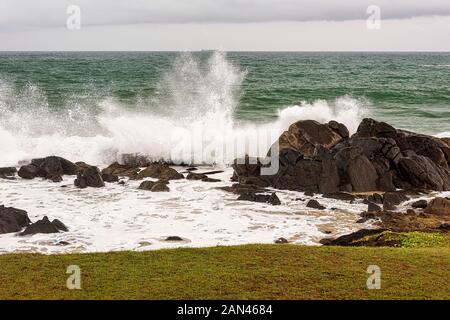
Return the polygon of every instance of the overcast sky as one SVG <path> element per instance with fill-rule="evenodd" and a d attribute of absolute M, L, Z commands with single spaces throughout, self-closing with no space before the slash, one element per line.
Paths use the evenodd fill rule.
<path fill-rule="evenodd" d="M 296 50 L 300 51 L 321 50 L 438 51 L 450 51 L 450 0 L 295 0 L 68 0 L 0 0 L 0 50 L 191 50 L 210 49 L 233 50 Z M 69 5 L 78 5 L 81 11 L 81 29 L 71 31 L 65 26 L 69 15 L 67 9 Z M 370 5 L 377 5 L 381 11 L 381 29 L 368 29 L 366 21 L 371 14 L 366 11 Z"/>

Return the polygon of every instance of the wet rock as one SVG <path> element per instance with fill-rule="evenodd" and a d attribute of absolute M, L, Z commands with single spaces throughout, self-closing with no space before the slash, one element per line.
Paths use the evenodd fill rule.
<path fill-rule="evenodd" d="M 220 187 L 216 188 L 223 191 L 229 192 L 240 195 L 248 193 L 260 193 L 269 192 L 269 190 L 264 188 L 262 188 L 256 185 L 250 184 L 241 184 L 237 183 L 230 186 Z"/>
<path fill-rule="evenodd" d="M 450 215 L 450 200 L 446 198 L 439 197 L 430 201 L 428 205 L 425 210 L 425 213 L 437 215 Z"/>
<path fill-rule="evenodd" d="M 166 164 L 157 163 L 153 163 L 143 170 L 139 172 L 137 176 L 133 179 L 140 180 L 146 178 L 151 178 L 163 180 L 173 180 L 184 179 L 184 175 L 180 173 Z"/>
<path fill-rule="evenodd" d="M 143 181 L 138 188 L 138 189 L 150 191 L 155 192 L 166 192 L 170 191 L 169 187 L 167 185 L 168 182 L 166 181 L 155 181 L 157 182 L 149 181 Z"/>
<path fill-rule="evenodd" d="M 0 168 L 0 178 L 9 179 L 7 178 L 15 177 L 13 176 L 17 173 L 17 169 L 14 167 L 2 167 L 4 168 Z"/>
<path fill-rule="evenodd" d="M 118 162 L 114 162 L 109 166 L 101 171 L 102 174 L 107 175 L 113 176 L 124 177 L 135 178 L 140 170 L 139 167 L 134 166 L 127 164 L 119 164 Z"/>
<path fill-rule="evenodd" d="M 23 165 L 25 166 L 21 166 L 18 172 L 18 174 L 21 178 L 26 179 L 33 179 L 37 176 L 39 169 L 37 166 L 33 165 Z"/>
<path fill-rule="evenodd" d="M 205 174 L 202 174 L 190 172 L 187 176 L 186 179 L 191 180 L 200 180 L 204 182 L 219 182 L 222 180 L 216 179 L 214 179 L 209 177 Z"/>
<path fill-rule="evenodd" d="M 17 232 L 30 224 L 31 222 L 26 211 L 18 209 L 11 207 L 6 207 L 0 204 L 0 234 L 8 233 Z"/>
<path fill-rule="evenodd" d="M 282 203 L 281 202 L 278 197 L 274 192 L 270 195 L 259 194 L 253 193 L 244 193 L 239 196 L 237 200 L 248 201 L 266 203 L 268 203 L 272 205 L 279 205 Z"/>
<path fill-rule="evenodd" d="M 169 192 L 170 190 L 166 183 L 156 182 L 158 183 L 155 183 L 153 187 L 152 187 L 150 191 L 153 192 Z"/>
<path fill-rule="evenodd" d="M 369 202 L 368 205 L 368 212 L 377 212 L 382 211 L 382 208 L 376 204 L 372 202 Z"/>
<path fill-rule="evenodd" d="M 326 209 L 326 207 L 322 205 L 316 200 L 312 199 L 313 200 L 309 200 L 306 206 L 309 208 L 317 209 L 318 210 L 322 210 Z"/>
<path fill-rule="evenodd" d="M 368 192 L 372 191 L 393 192 L 398 189 L 411 190 L 417 189 L 428 190 L 450 190 L 450 148 L 446 142 L 433 137 L 396 129 L 386 123 L 364 118 L 354 136 L 348 137 L 344 126 L 336 123 L 320 124 L 314 121 L 300 121 L 291 125 L 288 131 L 284 132 L 279 139 L 279 171 L 267 177 L 260 174 L 264 168 L 262 159 L 252 158 L 236 159 L 233 166 L 234 172 L 232 181 L 255 184 L 280 189 L 327 194 L 339 192 Z M 385 206 L 395 205 L 391 203 Z"/>
<path fill-rule="evenodd" d="M 316 146 L 321 145 L 328 149 L 336 145 L 343 140 L 343 137 L 332 129 L 340 126 L 340 129 L 334 129 L 338 131 L 345 131 L 345 126 L 333 123 L 331 125 L 325 124 L 321 124 L 313 120 L 305 120 L 303 121 L 299 121 L 291 125 L 288 130 L 281 135 L 278 141 L 280 151 L 284 149 L 291 149 L 297 151 L 305 156 L 313 156 Z"/>
<path fill-rule="evenodd" d="M 74 182 L 75 186 L 79 188 L 83 188 L 92 187 L 97 188 L 104 187 L 105 185 L 99 170 L 97 167 L 93 166 L 90 167 L 82 170 L 83 171 L 78 172 L 77 177 Z"/>
<path fill-rule="evenodd" d="M 164 240 L 169 242 L 174 241 L 172 242 L 184 241 L 184 239 L 178 236 L 169 236 Z"/>
<path fill-rule="evenodd" d="M 290 242 L 286 239 L 282 237 L 281 237 L 276 240 L 275 241 L 276 244 L 286 244 Z"/>
<path fill-rule="evenodd" d="M 116 175 L 104 173 L 101 174 L 103 175 L 101 175 L 104 182 L 113 183 L 113 182 L 117 182 L 119 181 L 119 177 Z"/>
<path fill-rule="evenodd" d="M 57 233 L 61 231 L 68 231 L 68 228 L 60 221 L 56 219 L 52 221 L 49 220 L 47 216 L 44 216 L 44 218 L 28 226 L 24 231 L 19 234 L 20 236 L 33 235 L 39 233 Z"/>
<path fill-rule="evenodd" d="M 428 203 L 426 200 L 419 200 L 414 202 L 410 205 L 414 208 L 418 208 L 425 209 L 427 207 Z"/>
<path fill-rule="evenodd" d="M 383 196 L 383 204 L 386 205 L 399 205 L 409 199 L 403 192 L 386 192 Z"/>
<path fill-rule="evenodd" d="M 19 170 L 18 175 L 25 179 L 33 179 L 36 177 L 40 177 L 51 180 L 55 182 L 60 182 L 63 175 L 75 175 L 80 169 L 76 164 L 72 162 L 61 157 L 53 156 L 43 158 L 33 159 L 30 164 L 22 166 Z"/>
<path fill-rule="evenodd" d="M 387 230 L 379 229 L 363 229 L 352 233 L 339 237 L 335 239 L 324 239 L 320 241 L 323 245 L 334 246 L 394 246 L 392 247 L 400 246 L 401 242 L 401 235 L 396 236 L 396 234 L 389 233 L 389 237 L 385 232 Z"/>
<path fill-rule="evenodd" d="M 329 198 L 344 201 L 354 201 L 358 198 L 354 195 L 349 193 L 343 192 L 337 192 L 335 193 L 328 193 L 323 195 L 324 198 Z"/>

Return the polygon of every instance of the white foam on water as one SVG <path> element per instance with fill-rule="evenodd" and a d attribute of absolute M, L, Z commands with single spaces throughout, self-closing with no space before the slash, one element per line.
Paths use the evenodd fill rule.
<path fill-rule="evenodd" d="M 216 187 L 230 185 L 229 179 L 232 173 L 232 169 L 226 169 L 224 173 L 213 175 L 223 181 L 218 183 L 209 183 L 200 181 L 184 180 L 170 181 L 170 192 L 157 193 L 136 189 L 141 181 L 128 181 L 125 186 L 107 183 L 105 188 L 96 188 L 79 189 L 73 186 L 73 177 L 65 176 L 63 182 L 55 183 L 38 179 L 29 181 L 20 179 L 14 181 L 0 180 L 0 204 L 25 209 L 33 222 L 46 215 L 51 219 L 59 219 L 69 227 L 69 231 L 55 234 L 37 234 L 32 236 L 20 237 L 13 233 L 0 235 L 0 252 L 38 252 L 47 254 L 69 252 L 99 252 L 119 250 L 148 250 L 178 247 L 195 247 L 257 243 L 273 243 L 278 237 L 283 237 L 296 244 L 317 245 L 319 240 L 326 237 L 335 237 L 371 225 L 365 224 L 357 224 L 358 214 L 367 206 L 363 204 L 354 204 L 315 197 L 329 209 L 324 211 L 317 211 L 305 207 L 308 199 L 303 193 L 288 191 L 276 191 L 283 205 L 275 206 L 268 204 L 243 201 L 236 201 L 237 195 L 216 189 Z M 167 236 L 178 236 L 186 240 L 181 242 L 165 242 Z M 199 172 L 212 169 L 208 168 L 200 168 Z M 62 246 L 61 242 L 69 243 Z"/>

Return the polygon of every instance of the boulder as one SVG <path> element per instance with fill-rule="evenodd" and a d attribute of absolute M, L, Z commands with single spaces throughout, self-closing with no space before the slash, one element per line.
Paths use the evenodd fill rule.
<path fill-rule="evenodd" d="M 196 173 L 192 172 L 189 172 L 186 178 L 186 179 L 191 180 L 200 180 L 204 182 L 219 182 L 222 180 L 218 179 L 214 179 L 209 177 L 205 174 Z"/>
<path fill-rule="evenodd" d="M 368 212 L 378 212 L 382 211 L 382 208 L 376 204 L 372 202 L 369 202 L 368 205 Z"/>
<path fill-rule="evenodd" d="M 21 230 L 25 227 L 28 226 L 31 222 L 26 211 L 18 209 L 11 207 L 6 207 L 0 204 L 0 234 L 17 232 Z"/>
<path fill-rule="evenodd" d="M 291 125 L 288 130 L 281 135 L 278 141 L 280 151 L 284 149 L 292 149 L 308 157 L 313 156 L 316 146 L 323 146 L 328 149 L 336 145 L 345 138 L 337 132 L 346 130 L 345 126 L 333 122 L 331 125 L 327 124 L 320 124 L 319 122 L 312 120 L 305 120 L 303 121 L 299 121 Z M 344 135 L 348 135 L 345 131 Z M 336 131 L 333 130 L 334 127 Z"/>
<path fill-rule="evenodd" d="M 62 181 L 62 175 L 73 175 L 77 174 L 81 169 L 74 163 L 61 157 L 55 156 L 49 156 L 49 157 L 33 159 L 31 162 L 31 164 L 22 166 L 19 170 L 18 175 L 24 179 L 33 179 L 36 177 L 40 177 L 51 180 L 55 182 L 59 182 Z"/>
<path fill-rule="evenodd" d="M 173 180 L 184 179 L 184 175 L 180 173 L 166 164 L 158 163 L 153 163 L 143 170 L 138 173 L 134 179 L 139 180 L 146 178 L 153 178 L 163 180 Z"/>
<path fill-rule="evenodd" d="M 21 178 L 26 179 L 33 179 L 37 176 L 39 169 L 37 166 L 33 165 L 23 165 L 25 166 L 21 166 L 18 172 L 18 174 Z"/>
<path fill-rule="evenodd" d="M 275 193 L 273 193 L 269 195 L 252 193 L 244 193 L 239 196 L 237 200 L 248 201 L 256 202 L 267 203 L 274 205 L 279 205 L 282 203 L 281 202 L 278 197 Z"/>
<path fill-rule="evenodd" d="M 155 181 L 157 182 L 149 181 L 143 181 L 137 189 L 144 190 L 155 192 L 166 192 L 170 191 L 169 187 L 167 185 L 168 182 L 166 181 Z"/>
<path fill-rule="evenodd" d="M 414 208 L 417 208 L 424 209 L 428 206 L 428 202 L 425 200 L 419 200 L 414 202 L 410 205 Z"/>
<path fill-rule="evenodd" d="M 260 159 L 247 157 L 235 160 L 233 166 L 234 171 L 232 180 L 240 183 L 298 191 L 331 194 L 341 192 L 393 192 L 398 189 L 411 190 L 428 190 L 445 191 L 450 190 L 450 168 L 449 164 L 450 148 L 446 141 L 433 137 L 396 129 L 388 124 L 371 119 L 363 119 L 355 134 L 349 138 L 345 126 L 332 122 L 323 125 L 311 120 L 295 122 L 279 137 L 279 172 L 270 176 L 261 175 L 264 162 Z M 391 203 L 385 206 L 395 205 Z"/>
<path fill-rule="evenodd" d="M 425 210 L 425 213 L 437 215 L 446 215 L 446 216 L 450 215 L 450 200 L 446 198 L 438 197 L 432 200 L 431 200 Z"/>
<path fill-rule="evenodd" d="M 309 200 L 306 206 L 309 208 L 317 209 L 318 210 L 322 210 L 326 209 L 326 207 L 322 205 L 316 200 L 312 199 L 313 200 Z"/>
<path fill-rule="evenodd" d="M 286 239 L 282 237 L 281 237 L 276 240 L 275 241 L 276 244 L 286 244 L 290 242 Z"/>
<path fill-rule="evenodd" d="M 116 175 L 106 173 L 102 173 L 101 178 L 102 176 L 103 181 L 106 182 L 110 183 L 117 182 L 119 181 L 119 177 Z"/>
<path fill-rule="evenodd" d="M 105 185 L 99 170 L 97 167 L 93 166 L 90 167 L 82 170 L 83 171 L 78 172 L 77 177 L 74 182 L 75 186 L 79 188 L 93 187 L 96 188 L 104 187 Z"/>
<path fill-rule="evenodd" d="M 114 176 L 123 177 L 135 178 L 140 170 L 139 167 L 127 164 L 119 164 L 118 162 L 114 162 L 109 166 L 101 171 L 102 175 Z"/>
<path fill-rule="evenodd" d="M 17 171 L 18 170 L 14 167 L 3 167 L 1 168 L 0 169 L 0 176 L 14 176 Z"/>
<path fill-rule="evenodd" d="M 33 235 L 39 233 L 57 233 L 61 231 L 68 231 L 68 228 L 60 221 L 56 219 L 52 221 L 49 220 L 47 216 L 44 216 L 44 218 L 28 226 L 24 231 L 19 234 L 21 236 Z"/>

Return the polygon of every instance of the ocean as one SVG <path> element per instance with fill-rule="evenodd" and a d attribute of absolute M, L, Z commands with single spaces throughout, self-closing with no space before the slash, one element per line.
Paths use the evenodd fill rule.
<path fill-rule="evenodd" d="M 396 127 L 433 135 L 446 135 L 450 130 L 450 53 L 314 53 L 218 52 L 205 51 L 201 52 L 116 52 L 0 53 L 0 152 L 5 155 L 0 161 L 0 165 L 14 165 L 29 158 L 58 153 L 71 159 L 100 164 L 109 163 L 123 153 L 141 152 L 159 158 L 167 158 L 173 145 L 167 139 L 176 128 L 192 132 L 196 127 L 222 129 L 231 140 L 246 135 L 245 131 L 251 128 L 281 131 L 298 119 L 314 119 L 319 121 L 338 120 L 347 125 L 354 132 L 362 118 L 369 117 L 388 122 Z M 203 162 L 220 163 L 231 159 L 210 157 Z"/>
<path fill-rule="evenodd" d="M 265 155 L 269 147 L 288 126 L 297 120 L 312 119 L 322 122 L 337 120 L 354 132 L 363 118 L 370 117 L 387 122 L 398 128 L 439 136 L 450 136 L 450 53 L 307 53 L 202 52 L 116 52 L 0 53 L 0 166 L 17 166 L 36 157 L 58 155 L 73 161 L 83 161 L 103 168 L 127 153 L 139 153 L 151 158 L 198 164 L 198 172 L 211 171 L 211 166 L 224 171 L 212 176 L 221 181 L 213 183 L 183 179 L 169 182 L 170 192 L 155 193 L 137 189 L 140 181 L 125 180 L 125 186 L 108 182 L 104 188 L 77 189 L 73 184 L 74 176 L 64 176 L 61 183 L 39 180 L 0 180 L 0 204 L 26 210 L 31 220 L 36 221 L 47 215 L 50 220 L 59 219 L 68 226 L 69 232 L 19 237 L 14 234 L 0 235 L 0 252 L 38 252 L 45 253 L 110 251 L 115 250 L 148 250 L 186 246 L 196 247 L 253 243 L 272 243 L 281 236 L 296 244 L 316 245 L 325 237 L 335 237 L 370 226 L 371 222 L 357 223 L 360 213 L 368 208 L 361 201 L 352 204 L 316 195 L 308 196 L 301 192 L 274 190 L 280 199 L 281 206 L 235 200 L 238 196 L 216 189 L 231 184 L 232 169 L 228 166 L 235 157 L 253 151 L 255 155 Z M 306 207 L 308 199 L 317 199 L 328 209 L 320 211 Z M 227 153 L 223 146 L 233 144 L 244 140 L 246 148 Z M 183 242 L 166 242 L 167 236 L 180 236 Z M 398 208 L 405 211 L 415 198 Z M 437 196 L 431 193 L 421 198 Z M 186 168 L 174 167 L 181 172 Z"/>

